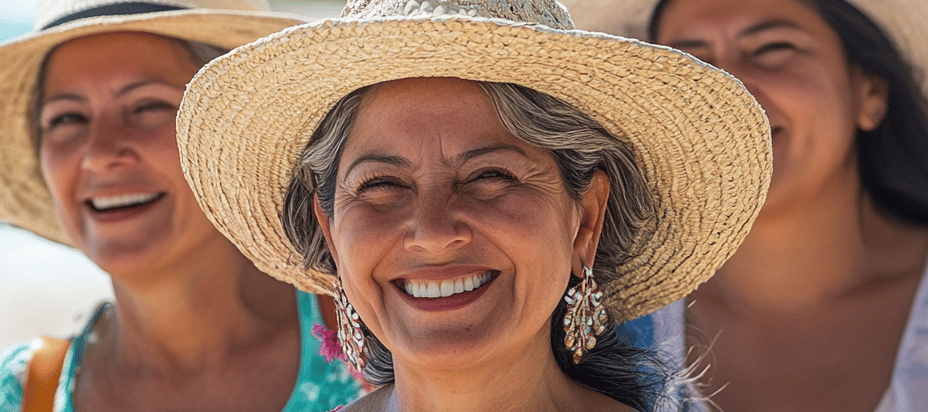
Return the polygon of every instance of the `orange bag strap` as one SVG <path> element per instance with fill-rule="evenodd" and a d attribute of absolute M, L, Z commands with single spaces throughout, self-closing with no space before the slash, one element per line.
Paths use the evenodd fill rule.
<path fill-rule="evenodd" d="M 41 337 L 39 347 L 35 349 L 29 363 L 28 376 L 24 388 L 22 408 L 22 412 L 53 412 L 54 398 L 62 370 L 64 360 L 71 343 L 69 340 Z"/>

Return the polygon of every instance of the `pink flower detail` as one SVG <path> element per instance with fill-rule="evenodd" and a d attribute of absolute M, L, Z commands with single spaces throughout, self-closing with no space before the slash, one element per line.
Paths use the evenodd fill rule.
<path fill-rule="evenodd" d="M 376 389 L 375 387 L 366 381 L 361 373 L 347 360 L 345 355 L 342 351 L 340 343 L 337 336 L 337 332 L 328 329 L 324 326 L 319 324 L 315 324 L 312 331 L 312 335 L 322 343 L 319 354 L 325 357 L 329 363 L 334 359 L 338 359 L 345 364 L 351 376 L 361 384 L 365 392 L 369 393 Z"/>
<path fill-rule="evenodd" d="M 324 326 L 319 324 L 315 324 L 312 331 L 312 335 L 322 343 L 319 354 L 323 356 L 330 362 L 334 359 L 345 361 L 345 356 L 341 349 L 340 344 L 338 340 L 336 331 L 329 330 Z"/>

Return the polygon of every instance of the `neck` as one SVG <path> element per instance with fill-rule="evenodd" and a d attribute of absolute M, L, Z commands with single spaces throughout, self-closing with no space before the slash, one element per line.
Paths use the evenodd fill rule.
<path fill-rule="evenodd" d="M 196 256 L 161 271 L 123 281 L 114 280 L 115 303 L 112 319 L 98 331 L 101 351 L 111 357 L 114 366 L 132 369 L 151 369 L 164 376 L 195 373 L 222 362 L 237 348 L 249 347 L 271 338 L 287 321 L 296 324 L 296 309 L 293 288 L 260 272 L 230 244 L 213 242 L 196 250 Z"/>
<path fill-rule="evenodd" d="M 877 210 L 857 183 L 827 190 L 806 204 L 778 214 L 761 212 L 745 242 L 708 283 L 695 292 L 692 299 L 708 300 L 737 311 L 750 311 L 762 313 L 798 313 L 833 303 L 878 282 L 892 281 L 901 277 L 921 275 L 928 246 L 928 231 L 921 227 L 902 223 Z"/>
<path fill-rule="evenodd" d="M 545 333 L 545 339 L 537 339 L 531 347 L 524 348 L 515 355 L 499 359 L 488 360 L 479 365 L 457 368 L 453 370 L 437 370 L 408 365 L 394 356 L 396 379 L 393 393 L 384 410 L 409 412 L 443 410 L 453 404 L 456 411 L 469 412 L 512 410 L 557 411 L 602 410 L 604 406 L 608 406 L 607 410 L 625 410 L 623 405 L 568 378 L 557 365 L 550 348 L 550 341 Z"/>

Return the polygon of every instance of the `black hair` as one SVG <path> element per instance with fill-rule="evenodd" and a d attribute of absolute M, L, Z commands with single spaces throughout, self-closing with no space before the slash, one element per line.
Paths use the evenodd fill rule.
<path fill-rule="evenodd" d="M 928 102 L 920 87 L 925 79 L 917 77 L 920 73 L 906 61 L 899 49 L 873 20 L 845 0 L 807 0 L 829 26 L 836 32 L 841 40 L 848 64 L 857 66 L 865 72 L 883 79 L 888 85 L 888 97 L 885 117 L 875 129 L 870 131 L 858 130 L 855 141 L 861 184 L 878 209 L 887 214 L 903 221 L 920 225 L 928 225 Z M 672 0 L 660 0 L 656 4 L 649 20 L 648 35 L 652 42 L 656 39 L 662 13 Z"/>

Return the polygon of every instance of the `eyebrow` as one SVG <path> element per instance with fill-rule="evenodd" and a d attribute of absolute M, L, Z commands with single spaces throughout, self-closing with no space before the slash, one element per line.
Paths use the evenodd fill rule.
<path fill-rule="evenodd" d="M 786 28 L 799 29 L 799 26 L 792 22 L 785 20 L 776 19 L 762 22 L 746 28 L 737 33 L 737 38 L 753 35 L 766 30 L 781 28 Z M 670 42 L 666 45 L 671 47 L 681 49 L 703 47 L 709 47 L 709 44 L 705 40 L 691 39 L 684 39 L 678 41 Z"/>
<path fill-rule="evenodd" d="M 502 144 L 469 150 L 460 154 L 449 163 L 454 164 L 462 164 L 477 157 L 500 151 L 509 151 L 517 153 L 523 156 L 527 156 L 523 149 L 513 145 Z M 411 164 L 408 160 L 402 157 L 398 156 L 374 154 L 370 154 L 361 156 L 356 159 L 346 168 L 345 177 L 357 166 L 363 163 L 372 162 L 396 166 L 407 166 Z"/>
<path fill-rule="evenodd" d="M 184 89 L 184 86 L 180 86 L 158 79 L 151 79 L 149 80 L 144 80 L 129 84 L 115 91 L 112 95 L 115 97 L 119 97 L 139 88 L 150 85 L 155 84 L 177 89 Z M 69 93 L 61 93 L 44 100 L 42 103 L 43 106 L 54 101 L 67 100 L 81 102 L 86 101 L 86 98 L 80 95 Z"/>
<path fill-rule="evenodd" d="M 778 28 L 788 28 L 799 29 L 799 26 L 792 22 L 785 20 L 776 19 L 759 23 L 744 29 L 737 34 L 737 37 L 741 37 L 755 34 L 762 31 Z"/>

